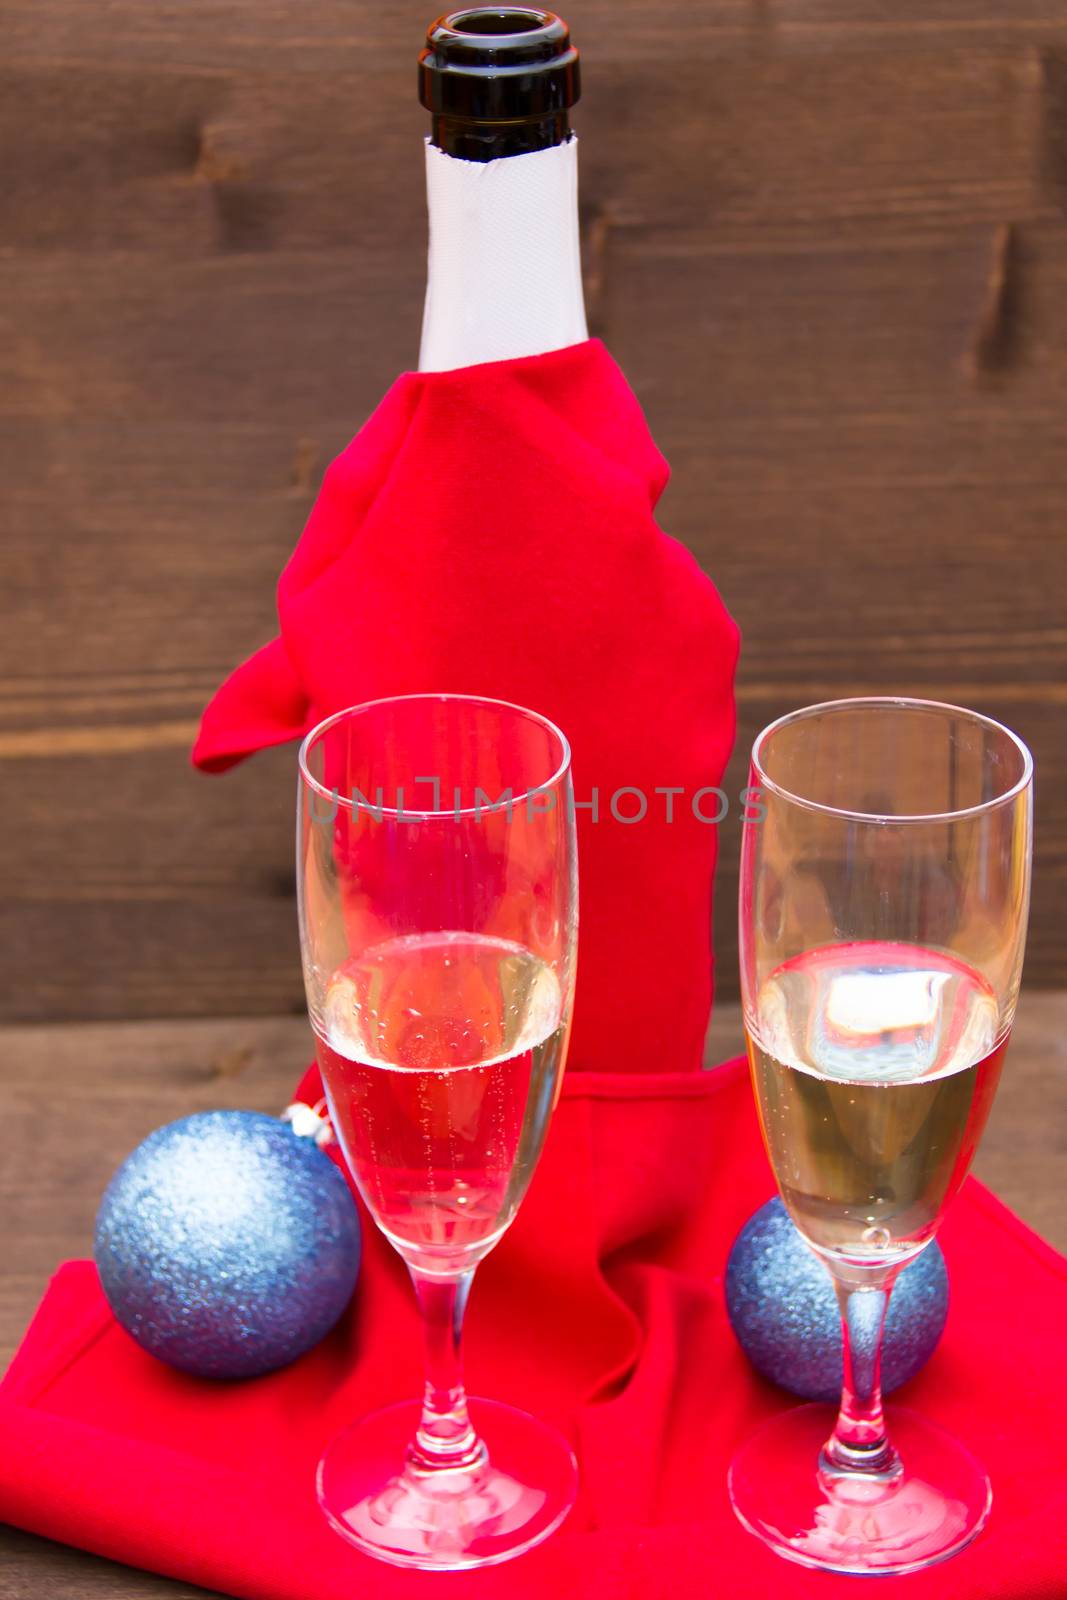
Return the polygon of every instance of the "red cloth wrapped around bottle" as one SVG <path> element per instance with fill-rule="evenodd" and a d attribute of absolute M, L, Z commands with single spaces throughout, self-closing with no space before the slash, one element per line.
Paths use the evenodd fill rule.
<path fill-rule="evenodd" d="M 738 1228 L 773 1191 L 743 1062 L 697 1071 L 710 997 L 709 910 L 717 799 L 698 792 L 718 784 L 733 736 L 732 680 L 738 636 L 708 580 L 651 517 L 667 474 L 628 387 L 602 348 L 594 342 L 545 356 L 401 380 L 334 466 L 279 589 L 281 635 L 229 679 L 206 713 L 195 759 L 213 769 L 298 734 L 330 711 L 381 695 L 430 690 L 489 694 L 527 704 L 557 720 L 573 741 L 577 800 L 601 804 L 579 812 L 582 929 L 575 1031 L 569 1067 L 541 1163 L 513 1227 L 477 1272 L 464 1349 L 471 1392 L 501 1398 L 557 1422 L 575 1444 L 581 1471 L 580 1501 L 559 1533 L 513 1564 L 445 1578 L 390 1569 L 355 1551 L 330 1531 L 315 1502 L 314 1467 L 324 1444 L 350 1419 L 421 1389 L 420 1327 L 405 1267 L 364 1214 L 364 1264 L 352 1307 L 327 1340 L 284 1372 L 231 1385 L 183 1376 L 147 1356 L 112 1319 L 90 1263 L 60 1269 L 0 1390 L 0 1517 L 39 1533 L 250 1600 L 402 1600 L 438 1586 L 472 1600 L 594 1596 L 599 1600 L 821 1596 L 839 1580 L 784 1565 L 736 1523 L 726 1493 L 730 1454 L 763 1418 L 792 1400 L 754 1375 L 727 1326 L 721 1277 Z M 943 1228 L 953 1298 L 944 1341 L 905 1398 L 962 1436 L 990 1468 L 996 1497 L 990 1526 L 951 1566 L 879 1584 L 879 1595 L 989 1600 L 1062 1599 L 1067 1498 L 1056 1425 L 1066 1406 L 1062 1329 L 1067 1318 L 1067 1265 L 972 1181 Z M 301 1093 L 318 1098 L 314 1071 Z"/>
<path fill-rule="evenodd" d="M 483 695 L 524 704 L 554 720 L 571 740 L 579 838 L 580 952 L 569 1070 L 695 1070 L 699 1066 L 711 995 L 710 904 L 722 775 L 735 735 L 733 684 L 739 634 L 711 583 L 684 547 L 658 529 L 652 510 L 669 474 L 621 371 L 597 340 L 544 355 L 400 378 L 351 444 L 330 467 L 304 533 L 278 584 L 280 635 L 235 672 L 208 706 L 193 756 L 199 766 L 219 771 L 258 748 L 295 738 L 336 710 L 388 695 L 441 691 Z"/>

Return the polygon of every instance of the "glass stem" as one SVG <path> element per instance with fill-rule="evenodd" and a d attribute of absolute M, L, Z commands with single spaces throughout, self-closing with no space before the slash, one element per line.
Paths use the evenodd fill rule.
<path fill-rule="evenodd" d="M 470 1469 L 485 1460 L 485 1448 L 475 1432 L 470 1421 L 462 1373 L 461 1342 L 463 1318 L 475 1269 L 445 1279 L 425 1275 L 409 1266 L 422 1318 L 425 1343 L 425 1386 L 421 1415 L 410 1454 L 414 1466 L 427 1471 Z"/>
<path fill-rule="evenodd" d="M 834 1430 L 823 1452 L 823 1467 L 849 1472 L 869 1472 L 884 1476 L 898 1465 L 895 1451 L 889 1441 L 882 1408 L 880 1365 L 886 1315 L 895 1273 L 880 1283 L 857 1285 L 834 1279 L 842 1323 L 843 1361 L 842 1397 Z"/>

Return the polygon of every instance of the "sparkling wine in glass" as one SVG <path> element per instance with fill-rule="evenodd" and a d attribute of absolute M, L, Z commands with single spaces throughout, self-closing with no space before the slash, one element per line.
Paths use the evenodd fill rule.
<path fill-rule="evenodd" d="M 519 943 L 485 935 L 447 931 L 394 938 L 345 963 L 328 984 L 318 1055 L 324 1078 L 331 1086 L 339 1137 L 378 1224 L 397 1249 L 429 1271 L 462 1255 L 473 1263 L 487 1252 L 510 1224 L 542 1148 L 562 1064 L 565 1032 L 560 985 L 552 966 Z"/>
<path fill-rule="evenodd" d="M 361 1420 L 329 1446 L 318 1471 L 319 1501 L 336 1530 L 363 1549 L 395 1564 L 453 1569 L 501 1562 L 547 1537 L 568 1512 L 577 1486 L 573 1455 L 562 1438 L 540 1421 L 495 1401 L 466 1401 L 458 1353 L 462 1318 L 475 1267 L 506 1231 L 526 1191 L 544 1143 L 564 1064 L 573 992 L 577 907 L 574 816 L 567 740 L 543 717 L 500 701 L 428 694 L 375 702 L 332 717 L 310 733 L 301 750 L 298 857 L 302 944 L 308 1006 L 333 1125 L 360 1194 L 378 1226 L 409 1267 L 427 1335 L 424 1403 L 397 1406 Z"/>
<path fill-rule="evenodd" d="M 973 1539 L 988 1515 L 992 1493 L 985 1472 L 963 1446 L 932 1423 L 901 1409 L 885 1422 L 879 1389 L 879 1359 L 886 1309 L 896 1274 L 928 1244 L 969 1169 L 999 1082 L 1018 994 L 1029 905 L 1032 758 L 1013 733 L 985 717 L 954 707 L 906 699 L 856 699 L 807 708 L 770 725 L 755 742 L 750 783 L 762 791 L 763 817 L 744 829 L 740 907 L 742 993 L 752 1077 L 764 1139 L 784 1202 L 805 1241 L 831 1273 L 841 1310 L 844 1348 L 843 1395 L 836 1422 L 823 1406 L 803 1406 L 772 1420 L 740 1449 L 730 1468 L 730 1496 L 741 1521 L 780 1554 L 808 1565 L 847 1572 L 902 1573 L 945 1559 Z"/>

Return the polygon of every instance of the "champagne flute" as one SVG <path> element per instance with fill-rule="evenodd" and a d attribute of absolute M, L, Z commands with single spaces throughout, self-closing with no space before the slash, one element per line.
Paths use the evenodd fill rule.
<path fill-rule="evenodd" d="M 762 792 L 763 816 L 744 827 L 740 892 L 740 948 L 743 1008 L 753 1082 L 764 1140 L 784 1202 L 805 1241 L 831 1273 L 841 1312 L 844 1344 L 843 1391 L 838 1417 L 817 1404 L 796 1408 L 771 1420 L 740 1448 L 731 1465 L 728 1490 L 740 1521 L 782 1556 L 812 1567 L 855 1573 L 903 1573 L 943 1560 L 967 1544 L 984 1524 L 992 1501 L 988 1477 L 965 1447 L 937 1426 L 903 1409 L 894 1409 L 888 1431 L 880 1397 L 879 1358 L 888 1299 L 897 1273 L 927 1245 L 967 1174 L 996 1090 L 1017 1002 L 1028 912 L 1032 818 L 1032 760 L 1024 744 L 1005 727 L 971 711 L 921 700 L 868 697 L 803 708 L 767 727 L 754 744 L 750 782 Z"/>
<path fill-rule="evenodd" d="M 361 1549 L 398 1566 L 455 1569 L 491 1564 L 517 1555 L 548 1536 L 568 1513 L 576 1492 L 576 1465 L 568 1444 L 547 1424 L 497 1401 L 467 1400 L 460 1368 L 460 1332 L 474 1270 L 512 1222 L 540 1155 L 564 1067 L 573 995 L 577 922 L 576 850 L 569 747 L 563 734 L 542 716 L 504 702 L 456 695 L 414 695 L 360 705 L 325 720 L 306 737 L 299 758 L 298 878 L 305 987 L 326 1096 L 341 1147 L 368 1211 L 409 1268 L 424 1326 L 426 1383 L 422 1402 L 394 1406 L 361 1419 L 328 1446 L 318 1470 L 318 1499 L 333 1528 Z"/>

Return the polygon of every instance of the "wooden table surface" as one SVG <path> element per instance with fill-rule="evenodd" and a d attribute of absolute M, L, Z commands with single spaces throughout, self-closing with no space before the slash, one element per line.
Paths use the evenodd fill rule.
<path fill-rule="evenodd" d="M 0 1271 L 0 1366 L 6 1365 L 55 1265 L 69 1257 L 89 1254 L 93 1217 L 102 1189 L 118 1161 L 154 1127 L 195 1110 L 222 1107 L 281 1110 L 309 1052 L 308 1026 L 297 1017 L 229 1020 L 10 1027 L 0 1030 L 0 1065 L 6 1158 L 0 1181 L 6 1253 Z M 1067 992 L 1024 994 L 1004 1080 L 976 1166 L 977 1173 L 1050 1242 L 1067 1251 L 1067 1214 L 1063 1185 L 1067 1139 Z M 190 1600 L 205 1592 L 76 1552 L 12 1530 L 0 1529 L 0 1597 L 4 1600 Z M 723 1007 L 709 1036 L 709 1062 L 734 1053 L 740 1040 L 736 1012 Z"/>

